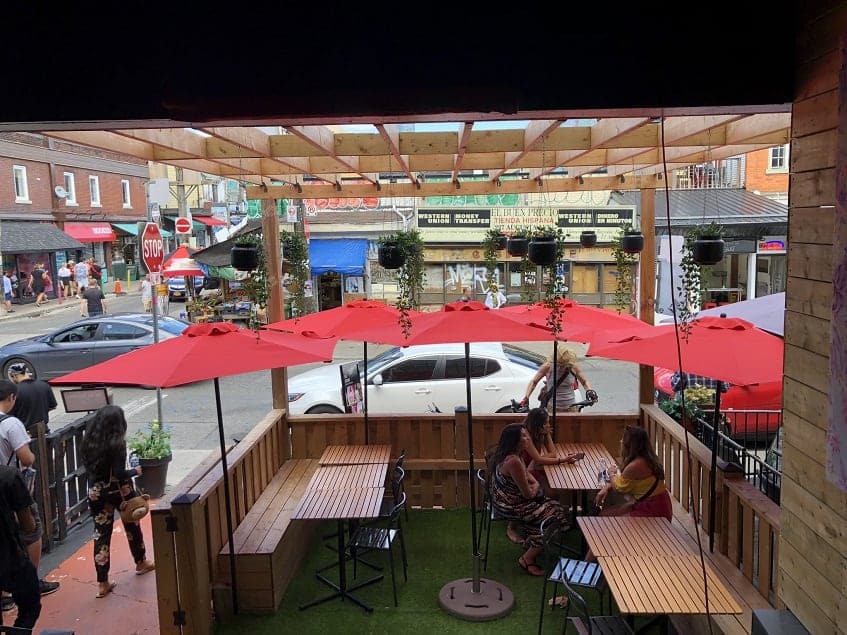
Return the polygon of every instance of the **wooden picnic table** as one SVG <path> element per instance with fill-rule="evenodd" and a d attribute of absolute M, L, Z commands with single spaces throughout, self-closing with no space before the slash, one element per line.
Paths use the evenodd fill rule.
<path fill-rule="evenodd" d="M 301 500 L 292 517 L 296 519 L 332 519 L 337 520 L 374 518 L 378 516 L 385 490 L 385 487 L 361 487 L 353 489 L 309 489 Z"/>
<path fill-rule="evenodd" d="M 566 463 L 544 466 L 546 476 L 549 484 L 552 489 L 579 491 L 595 490 L 600 488 L 598 481 L 598 474 L 609 465 L 615 464 L 615 460 L 602 443 L 556 443 L 555 447 L 558 456 L 562 457 L 581 452 L 585 454 L 584 458 L 574 463 Z"/>
<path fill-rule="evenodd" d="M 384 445 L 333 445 L 327 446 L 319 460 L 319 465 L 339 465 L 362 464 L 378 464 L 383 463 L 387 465 L 390 461 L 391 445 L 387 444 Z"/>
<path fill-rule="evenodd" d="M 334 465 L 319 466 L 312 477 L 307 489 L 321 490 L 369 488 L 383 487 L 385 483 L 387 463 L 376 464 Z"/>
<path fill-rule="evenodd" d="M 663 518 L 624 517 L 579 517 L 578 523 L 593 554 L 597 557 L 621 613 L 631 615 L 705 614 L 706 607 L 702 568 L 699 555 L 690 548 L 671 523 Z M 706 577 L 708 581 L 709 612 L 713 614 L 733 614 L 742 612 L 739 605 L 714 572 L 710 564 L 706 563 Z"/>

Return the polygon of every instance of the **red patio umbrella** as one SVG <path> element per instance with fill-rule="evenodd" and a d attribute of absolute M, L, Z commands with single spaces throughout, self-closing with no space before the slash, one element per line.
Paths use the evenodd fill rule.
<path fill-rule="evenodd" d="M 356 300 L 339 307 L 268 324 L 265 328 L 278 331 L 284 331 L 307 334 L 311 333 L 345 339 L 361 339 L 347 336 L 348 334 L 367 329 L 386 327 L 398 324 L 400 310 L 381 302 L 370 300 Z M 367 367 L 368 356 L 367 349 L 367 340 L 363 340 L 364 373 L 363 371 L 364 421 L 365 443 L 369 443 L 368 414 Z M 409 311 L 410 318 L 420 314 L 416 311 Z"/>
<path fill-rule="evenodd" d="M 200 267 L 193 258 L 193 254 L 198 250 L 185 245 L 180 245 L 163 264 L 162 271 L 162 275 L 166 277 L 176 277 L 185 276 L 190 277 L 201 276 L 205 276 L 205 272 Z"/>
<path fill-rule="evenodd" d="M 688 338 L 678 334 L 674 325 L 654 326 L 655 333 L 631 336 L 619 341 L 593 347 L 590 355 L 637 362 L 643 364 L 667 368 L 678 368 L 682 371 L 709 377 L 719 380 L 715 396 L 715 415 L 712 433 L 712 456 L 710 480 L 710 550 L 714 543 L 716 488 L 715 478 L 718 440 L 718 418 L 720 411 L 721 382 L 744 385 L 782 380 L 784 343 L 782 338 L 756 327 L 750 322 L 737 318 L 705 317 L 691 321 Z"/>
<path fill-rule="evenodd" d="M 317 338 L 302 335 L 240 329 L 229 322 L 190 325 L 180 336 L 130 352 L 107 361 L 51 380 L 50 384 L 93 384 L 171 387 L 213 378 L 216 403 L 225 498 L 228 539 L 233 544 L 231 500 L 219 384 L 219 377 L 262 370 L 292 366 L 305 363 L 331 360 L 335 342 L 334 338 Z M 235 562 L 235 549 L 230 548 L 230 561 L 234 612 L 238 613 Z"/>
<path fill-rule="evenodd" d="M 535 341 L 554 340 L 549 328 L 521 323 L 500 310 L 492 310 L 478 301 L 465 302 L 456 302 L 445 305 L 441 311 L 414 316 L 408 338 L 397 323 L 387 326 L 383 325 L 348 334 L 351 338 L 401 345 L 412 345 L 463 342 L 465 353 L 466 396 L 467 403 L 471 522 L 474 565 L 474 575 L 470 578 L 464 578 L 450 582 L 442 588 L 438 599 L 444 609 L 455 615 L 469 616 L 478 613 L 477 609 L 471 608 L 488 604 L 492 606 L 503 606 L 507 597 L 513 599 L 512 591 L 495 581 L 485 579 L 485 586 L 481 585 L 479 562 L 481 558 L 476 527 L 476 489 L 474 483 L 474 450 L 471 393 L 470 342 Z"/>

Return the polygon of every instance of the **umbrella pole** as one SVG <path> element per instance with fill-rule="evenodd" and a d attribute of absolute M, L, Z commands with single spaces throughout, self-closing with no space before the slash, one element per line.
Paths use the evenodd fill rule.
<path fill-rule="evenodd" d="M 480 574 L 482 557 L 479 551 L 479 542 L 477 534 L 476 511 L 476 485 L 471 398 L 470 347 L 469 343 L 465 343 L 465 358 L 469 469 L 469 483 L 473 560 L 473 575 L 471 579 L 463 578 L 446 583 L 439 592 L 439 605 L 447 612 L 461 619 L 472 621 L 488 621 L 504 617 L 510 613 L 514 605 L 514 596 L 510 589 L 499 583 L 489 579 L 481 579 Z M 457 407 L 455 412 L 461 412 L 463 408 Z"/>
<path fill-rule="evenodd" d="M 368 411 L 368 397 L 367 374 L 367 359 L 368 361 L 367 345 L 366 340 L 363 344 L 363 375 L 362 384 L 364 395 L 364 439 L 365 445 L 369 445 Z"/>
<path fill-rule="evenodd" d="M 556 394 L 557 372 L 558 344 L 558 339 L 554 339 L 553 344 L 553 358 L 551 379 L 553 392 L 551 396 L 552 408 L 552 422 L 553 438 L 556 438 L 557 411 L 556 404 Z"/>
<path fill-rule="evenodd" d="M 224 435 L 223 421 L 220 395 L 219 380 L 216 376 L 214 379 L 214 386 L 218 425 L 222 467 L 223 471 L 226 517 L 227 533 L 229 544 L 229 549 L 230 571 L 232 583 L 232 593 L 233 613 L 238 615 L 238 608 L 236 574 L 236 566 L 234 550 L 231 504 L 231 497 L 228 470 L 226 447 Z"/>
<path fill-rule="evenodd" d="M 709 522 L 709 550 L 713 552 L 714 546 L 714 540 L 716 517 L 716 481 L 717 459 L 719 430 L 720 410 L 721 394 L 723 387 L 723 381 L 718 381 L 716 385 L 715 400 L 715 407 L 713 420 L 712 441 L 712 450 L 710 480 L 710 499 Z"/>

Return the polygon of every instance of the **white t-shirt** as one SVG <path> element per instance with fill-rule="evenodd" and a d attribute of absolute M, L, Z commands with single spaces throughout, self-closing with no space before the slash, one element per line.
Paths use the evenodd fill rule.
<path fill-rule="evenodd" d="M 71 272 L 69 268 L 65 266 L 59 269 L 57 274 L 60 279 L 66 280 L 70 278 L 71 274 Z"/>
<path fill-rule="evenodd" d="M 0 464 L 5 465 L 16 465 L 15 459 L 12 458 L 17 450 L 30 442 L 30 438 L 22 422 L 17 418 L 12 415 L 0 421 Z"/>
<path fill-rule="evenodd" d="M 499 289 L 496 293 L 490 290 L 486 292 L 485 302 L 484 302 L 487 307 L 491 309 L 498 309 L 502 306 L 507 303 L 507 298 Z"/>

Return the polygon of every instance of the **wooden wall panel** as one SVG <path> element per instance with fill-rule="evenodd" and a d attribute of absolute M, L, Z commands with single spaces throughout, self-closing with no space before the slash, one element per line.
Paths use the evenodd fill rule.
<path fill-rule="evenodd" d="M 833 168 L 801 173 L 793 173 L 790 178 L 790 194 L 792 202 L 791 216 L 798 210 L 802 211 L 804 207 L 809 207 L 818 212 L 825 210 L 818 208 L 822 205 L 835 206 L 835 170 Z"/>
<path fill-rule="evenodd" d="M 835 211 L 833 207 L 821 208 L 799 208 L 793 207 L 789 219 L 789 234 L 791 242 L 804 243 L 815 243 L 821 245 L 832 245 L 834 225 Z M 834 180 L 834 170 L 824 170 L 828 174 Z M 792 179 L 792 196 L 794 193 L 794 183 Z M 820 174 L 818 171 L 811 174 Z"/>
<path fill-rule="evenodd" d="M 800 173 L 825 167 L 834 167 L 836 162 L 836 139 L 829 131 L 825 130 L 818 133 L 796 139 L 792 144 L 790 160 L 792 172 Z"/>
<path fill-rule="evenodd" d="M 832 282 L 832 244 L 818 245 L 806 243 L 789 244 L 788 276 L 827 282 Z"/>
<path fill-rule="evenodd" d="M 786 370 L 786 375 L 794 376 L 822 393 L 828 393 L 828 384 L 829 378 L 827 358 L 786 342 L 785 351 L 785 369 L 792 369 L 790 375 Z"/>
<path fill-rule="evenodd" d="M 802 483 L 807 492 L 820 500 L 824 504 L 834 510 L 842 510 L 847 509 L 847 494 L 825 479 L 824 465 L 803 453 L 801 449 L 786 441 L 786 446 L 791 445 L 791 451 L 786 454 L 783 463 L 783 474 L 798 483 Z"/>
<path fill-rule="evenodd" d="M 823 282 L 794 277 L 788 277 L 787 284 L 786 306 L 787 310 L 823 318 L 830 319 L 832 302 L 832 285 Z"/>
<path fill-rule="evenodd" d="M 825 319 L 789 312 L 785 319 L 785 342 L 823 356 L 829 356 L 830 344 L 830 321 Z"/>

